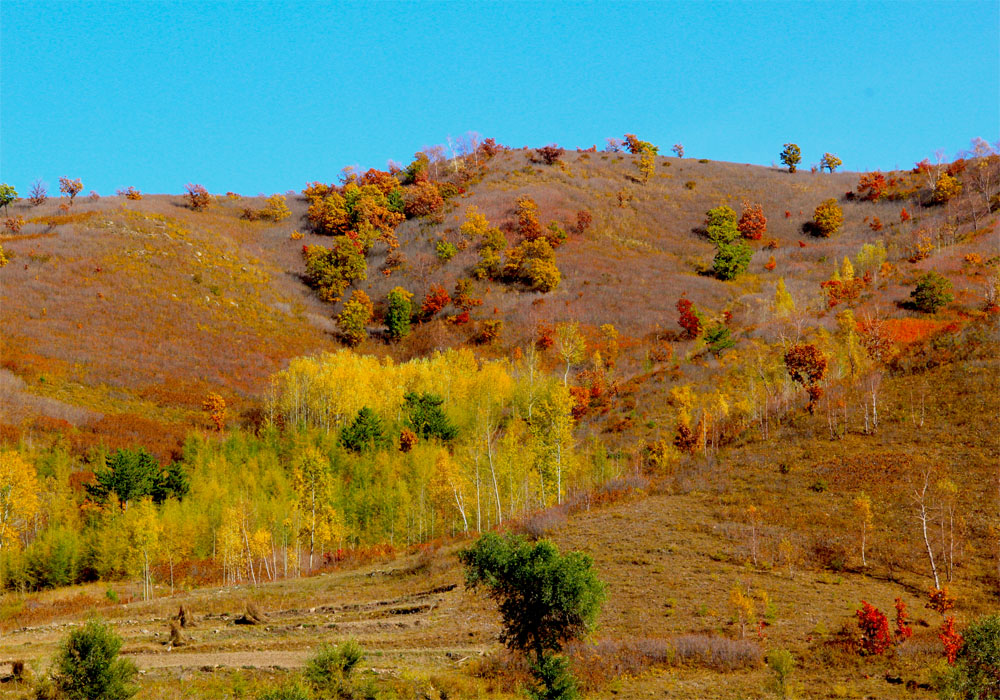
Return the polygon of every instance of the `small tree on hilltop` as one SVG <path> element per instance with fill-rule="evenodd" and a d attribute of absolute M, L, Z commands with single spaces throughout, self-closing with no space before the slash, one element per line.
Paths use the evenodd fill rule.
<path fill-rule="evenodd" d="M 565 150 L 555 144 L 551 144 L 535 150 L 535 153 L 538 159 L 548 165 L 552 165 L 560 160 L 560 159 Z"/>
<path fill-rule="evenodd" d="M 801 152 L 799 146 L 793 143 L 786 143 L 783 150 L 780 155 L 781 162 L 788 167 L 788 171 L 792 173 L 796 172 L 797 166 L 801 161 Z"/>
<path fill-rule="evenodd" d="M 29 193 L 28 201 L 34 206 L 40 205 L 46 201 L 48 197 L 47 189 L 46 185 L 40 178 L 33 183 L 32 188 Z"/>
<path fill-rule="evenodd" d="M 371 322 L 374 310 L 372 302 L 366 293 L 361 290 L 354 290 L 337 317 L 337 323 L 346 344 L 353 347 L 361 343 L 367 336 L 367 325 Z"/>
<path fill-rule="evenodd" d="M 579 696 L 565 660 L 558 656 L 566 642 L 581 637 L 592 629 L 605 597 L 605 587 L 593 571 L 590 557 L 576 551 L 561 556 L 555 544 L 545 540 L 533 544 L 518 536 L 486 533 L 472 546 L 458 555 L 465 568 L 466 585 L 471 589 L 484 588 L 498 604 L 503 623 L 502 641 L 509 648 L 532 656 L 532 670 L 541 687 L 532 694 L 537 698 L 568 700 Z"/>
<path fill-rule="evenodd" d="M 211 196 L 205 187 L 199 184 L 194 184 L 188 183 L 186 187 L 187 196 L 190 208 L 195 211 L 202 211 L 207 209 L 211 203 Z"/>
<path fill-rule="evenodd" d="M 16 201 L 18 197 L 18 195 L 14 187 L 6 183 L 0 184 L 0 204 L 4 209 L 6 214 L 8 211 L 8 205 Z"/>
<path fill-rule="evenodd" d="M 70 197 L 70 204 L 72 204 L 76 196 L 84 188 L 80 179 L 71 179 L 65 176 L 59 178 L 60 192 Z"/>
<path fill-rule="evenodd" d="M 126 700 L 136 694 L 140 688 L 133 682 L 138 670 L 131 661 L 117 658 L 122 645 L 122 639 L 105 624 L 96 620 L 90 620 L 81 628 L 72 631 L 62 643 L 57 654 L 53 679 L 59 692 L 70 700 Z"/>
<path fill-rule="evenodd" d="M 832 153 L 824 153 L 820 163 L 821 169 L 826 168 L 831 173 L 835 171 L 838 167 L 842 165 L 842 160 Z"/>
<path fill-rule="evenodd" d="M 843 212 L 834 198 L 830 198 L 818 205 L 814 211 L 813 223 L 813 227 L 817 234 L 823 237 L 828 237 L 837 232 L 843 224 Z"/>
<path fill-rule="evenodd" d="M 808 409 L 811 415 L 818 400 L 822 395 L 822 389 L 819 385 L 825 375 L 827 367 L 827 359 L 820 350 L 813 345 L 807 344 L 800 344 L 794 346 L 787 351 L 784 357 L 784 362 L 791 379 L 805 388 L 809 398 Z"/>
<path fill-rule="evenodd" d="M 679 143 L 673 145 L 672 150 L 675 155 L 679 158 L 684 158 L 684 146 Z"/>
<path fill-rule="evenodd" d="M 950 280 L 934 271 L 929 271 L 919 279 L 915 288 L 910 294 L 913 300 L 913 306 L 924 313 L 934 313 L 939 309 L 952 301 L 954 297 L 950 292 L 952 285 Z"/>

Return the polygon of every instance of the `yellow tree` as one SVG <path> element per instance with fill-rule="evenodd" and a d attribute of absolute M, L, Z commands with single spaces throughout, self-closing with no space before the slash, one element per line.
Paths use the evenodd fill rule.
<path fill-rule="evenodd" d="M 434 464 L 434 470 L 431 482 L 431 489 L 432 499 L 440 511 L 445 512 L 454 507 L 462 519 L 463 529 L 467 533 L 469 529 L 465 498 L 465 490 L 467 482 L 455 463 L 447 449 L 442 448 L 438 452 Z"/>
<path fill-rule="evenodd" d="M 132 565 L 128 568 L 133 571 L 138 568 L 143 580 L 143 600 L 149 600 L 152 596 L 151 567 L 157 555 L 160 542 L 161 525 L 151 498 L 143 498 L 140 502 L 128 510 L 123 516 L 124 534 L 130 550 Z"/>
<path fill-rule="evenodd" d="M 868 530 L 872 528 L 873 522 L 873 514 L 870 496 L 862 491 L 853 501 L 854 510 L 861 523 L 861 553 L 863 566 L 867 567 L 866 554 L 866 543 Z"/>
<path fill-rule="evenodd" d="M 556 348 L 560 357 L 566 366 L 563 379 L 563 384 L 568 385 L 568 376 L 572 366 L 582 361 L 585 353 L 585 342 L 577 322 L 561 323 L 556 325 Z"/>
<path fill-rule="evenodd" d="M 0 456 L 0 550 L 18 548 L 19 538 L 25 531 L 29 522 L 38 510 L 38 483 L 35 470 L 20 454 L 14 451 L 1 451 Z"/>
<path fill-rule="evenodd" d="M 171 596 L 174 592 L 174 564 L 185 558 L 191 553 L 195 536 L 195 529 L 193 520 L 184 512 L 182 504 L 174 499 L 169 499 L 162 507 L 160 522 L 161 526 L 160 551 L 162 557 L 166 559 L 169 568 Z"/>
<path fill-rule="evenodd" d="M 309 572 L 313 569 L 314 557 L 317 547 L 321 548 L 339 534 L 339 519 L 330 502 L 332 489 L 332 480 L 327 459 L 315 447 L 307 447 L 294 463 L 293 485 L 297 499 L 297 504 L 304 515 L 303 533 L 307 534 L 309 542 Z"/>
<path fill-rule="evenodd" d="M 573 422 L 572 415 L 573 399 L 566 386 L 554 385 L 551 390 L 549 397 L 541 402 L 531 424 L 532 432 L 537 442 L 541 465 L 551 465 L 555 474 L 557 504 L 562 502 L 563 482 L 563 475 L 572 451 L 572 436 Z M 546 469 L 539 469 L 543 475 Z"/>

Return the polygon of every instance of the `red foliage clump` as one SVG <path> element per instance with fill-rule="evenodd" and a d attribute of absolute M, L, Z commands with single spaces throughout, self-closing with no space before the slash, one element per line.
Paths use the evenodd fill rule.
<path fill-rule="evenodd" d="M 934 610 L 942 615 L 946 612 L 954 608 L 956 599 L 948 593 L 947 587 L 939 589 L 935 588 L 931 588 L 929 592 L 929 601 L 926 605 L 927 608 Z"/>
<path fill-rule="evenodd" d="M 944 622 L 938 635 L 943 644 L 945 657 L 949 664 L 954 664 L 958 654 L 964 643 L 964 639 L 962 635 L 955 630 L 955 618 L 950 616 Z"/>
<path fill-rule="evenodd" d="M 883 225 L 880 220 L 878 216 L 874 217 L 869 226 L 873 232 L 877 232 L 883 229 Z"/>
<path fill-rule="evenodd" d="M 750 240 L 760 240 L 767 229 L 767 221 L 761 204 L 744 201 L 742 214 L 738 222 L 737 227 L 743 238 Z"/>
<path fill-rule="evenodd" d="M 862 199 L 870 201 L 878 201 L 884 196 L 887 186 L 885 175 L 880 172 L 876 171 L 862 174 L 859 178 L 858 184 L 856 189 L 858 194 Z"/>
<path fill-rule="evenodd" d="M 536 345 L 539 350 L 544 350 L 553 346 L 555 341 L 554 336 L 555 331 L 553 326 L 551 324 L 543 323 L 539 323 L 537 329 L 537 334 Z"/>
<path fill-rule="evenodd" d="M 418 438 L 414 432 L 408 429 L 403 429 L 400 435 L 399 448 L 401 452 L 408 452 L 417 444 Z"/>
<path fill-rule="evenodd" d="M 776 267 L 776 262 L 774 256 L 770 256 L 768 262 L 764 266 L 765 270 L 769 271 L 773 271 Z"/>
<path fill-rule="evenodd" d="M 785 366 L 792 380 L 801 385 L 806 389 L 809 400 L 807 408 L 812 414 L 816 404 L 823 392 L 819 384 L 825 375 L 827 367 L 827 359 L 820 350 L 813 345 L 807 344 L 800 344 L 794 346 L 787 351 L 784 357 Z"/>
<path fill-rule="evenodd" d="M 858 626 L 862 637 L 859 642 L 859 652 L 863 655 L 879 655 L 885 652 L 892 644 L 892 639 L 889 633 L 889 627 L 886 615 L 866 601 L 862 601 L 862 607 L 856 613 Z"/>
<path fill-rule="evenodd" d="M 897 643 L 904 641 L 912 636 L 913 630 L 908 624 L 909 615 L 906 611 L 906 604 L 898 596 L 895 600 L 896 617 L 895 615 L 895 630 L 894 635 Z"/>
<path fill-rule="evenodd" d="M 853 305 L 858 302 L 861 292 L 865 287 L 867 282 L 867 278 L 855 278 L 848 280 L 829 280 L 821 283 L 821 287 L 826 291 L 827 295 L 828 308 L 832 308 L 843 302 L 849 305 Z"/>
<path fill-rule="evenodd" d="M 887 337 L 892 341 L 899 344 L 908 344 L 922 340 L 932 335 L 943 327 L 943 322 L 931 319 L 909 318 L 900 318 L 898 319 L 887 319 L 883 322 Z"/>
<path fill-rule="evenodd" d="M 904 207 L 901 209 L 899 217 L 901 223 L 905 223 L 911 219 L 911 216 Z"/>
<path fill-rule="evenodd" d="M 420 311 L 420 317 L 424 320 L 428 320 L 438 313 L 450 303 L 451 299 L 449 295 L 445 289 L 439 285 L 434 284 L 430 289 L 425 298 Z"/>
<path fill-rule="evenodd" d="M 592 224 L 592 213 L 588 210 L 581 210 L 577 212 L 576 219 L 576 230 L 578 235 L 582 235 Z"/>
<path fill-rule="evenodd" d="M 695 338 L 702 332 L 702 321 L 694 309 L 694 304 L 688 299 L 683 297 L 678 300 L 676 307 L 680 315 L 677 323 L 684 329 L 688 338 Z"/>

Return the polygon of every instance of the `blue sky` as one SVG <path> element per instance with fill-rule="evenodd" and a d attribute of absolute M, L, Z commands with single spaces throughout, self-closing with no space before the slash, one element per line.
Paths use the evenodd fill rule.
<path fill-rule="evenodd" d="M 302 188 L 308 180 L 333 181 L 344 164 L 384 168 L 388 158 L 407 164 L 416 150 L 472 130 L 510 146 L 603 147 L 606 138 L 631 132 L 666 149 L 681 141 L 689 156 L 769 165 L 788 140 L 801 145 L 804 165 L 817 162 L 824 151 L 834 152 L 853 170 L 904 168 L 940 149 L 952 156 L 973 138 L 1000 139 L 1000 2 L 665 2 L 650 3 L 364 2 L 59 2 L 0 2 L 0 177 L 24 194 L 36 177 L 54 187 L 60 175 L 82 178 L 86 190 L 109 194 L 130 184 L 145 192 L 181 192 L 187 182 L 199 182 L 214 192 L 268 193 Z"/>

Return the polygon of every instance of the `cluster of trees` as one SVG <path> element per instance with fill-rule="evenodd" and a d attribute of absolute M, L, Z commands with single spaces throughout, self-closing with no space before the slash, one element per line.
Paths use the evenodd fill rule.
<path fill-rule="evenodd" d="M 730 281 L 745 272 L 753 255 L 753 251 L 745 240 L 759 240 L 766 230 L 766 221 L 761 206 L 745 201 L 743 215 L 738 220 L 735 210 L 725 205 L 713 208 L 706 213 L 705 229 L 709 239 L 716 247 L 716 253 L 713 259 L 713 270 L 718 278 Z"/>
<path fill-rule="evenodd" d="M 461 234 L 469 240 L 479 240 L 479 260 L 473 269 L 473 275 L 479 279 L 488 279 L 522 284 L 531 290 L 544 293 L 554 290 L 561 281 L 561 274 L 556 264 L 555 249 L 567 239 L 566 231 L 554 220 L 546 228 L 540 224 L 538 206 L 529 196 L 520 196 L 515 203 L 515 221 L 512 230 L 519 242 L 510 248 L 506 236 L 500 228 L 492 226 L 477 208 L 471 206 L 466 212 L 466 219 L 461 228 Z"/>
<path fill-rule="evenodd" d="M 796 172 L 801 159 L 801 149 L 796 143 L 785 143 L 779 159 L 788 169 L 790 173 Z M 818 168 L 820 170 L 826 169 L 831 173 L 842 165 L 842 160 L 832 153 L 826 152 L 821 159 Z M 817 166 L 813 165 L 813 172 L 817 171 Z"/>

